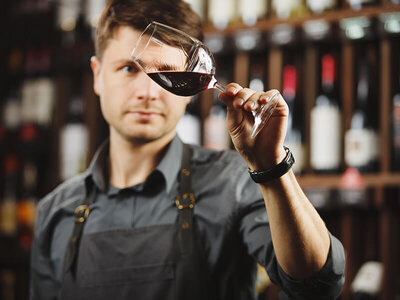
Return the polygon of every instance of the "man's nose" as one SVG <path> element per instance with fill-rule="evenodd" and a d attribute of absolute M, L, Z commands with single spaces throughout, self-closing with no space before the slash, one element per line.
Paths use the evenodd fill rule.
<path fill-rule="evenodd" d="M 138 99 L 143 100 L 154 100 L 158 99 L 162 90 L 162 88 L 147 75 L 143 72 L 142 71 L 138 78 L 138 84 L 136 84 L 136 94 Z"/>

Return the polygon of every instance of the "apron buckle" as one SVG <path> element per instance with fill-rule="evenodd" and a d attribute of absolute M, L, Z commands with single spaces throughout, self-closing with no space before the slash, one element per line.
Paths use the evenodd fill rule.
<path fill-rule="evenodd" d="M 175 201 L 176 205 L 177 206 L 179 210 L 181 210 L 185 208 L 191 208 L 191 210 L 194 206 L 195 200 L 193 193 L 186 193 L 182 195 L 178 195 Z M 189 203 L 185 203 L 186 201 L 183 200 L 187 200 L 187 199 L 191 201 Z M 183 203 L 181 203 L 181 199 L 182 201 Z"/>
<path fill-rule="evenodd" d="M 76 208 L 74 213 L 75 215 L 75 220 L 74 218 L 75 223 L 84 223 L 87 218 L 89 214 L 89 206 L 87 205 L 81 205 Z"/>

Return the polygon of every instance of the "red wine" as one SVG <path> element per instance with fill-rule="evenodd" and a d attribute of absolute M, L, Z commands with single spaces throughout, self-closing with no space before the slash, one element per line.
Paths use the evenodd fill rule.
<path fill-rule="evenodd" d="M 167 90 L 177 95 L 182 96 L 191 96 L 196 94 L 208 88 L 209 84 L 213 78 L 213 74 L 199 73 L 195 72 L 175 71 L 165 71 L 161 72 L 147 73 L 151 78 L 161 86 Z"/>

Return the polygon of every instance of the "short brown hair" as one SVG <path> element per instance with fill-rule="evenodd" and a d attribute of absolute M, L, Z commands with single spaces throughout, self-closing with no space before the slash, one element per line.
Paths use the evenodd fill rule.
<path fill-rule="evenodd" d="M 200 18 L 191 8 L 189 4 L 181 0 L 110 0 L 105 8 L 99 21 L 95 39 L 95 46 L 96 56 L 101 58 L 107 46 L 109 41 L 113 36 L 115 28 L 119 26 L 129 26 L 140 31 L 144 30 L 149 23 L 156 21 L 179 29 L 200 40 L 203 38 L 202 31 L 202 26 Z"/>

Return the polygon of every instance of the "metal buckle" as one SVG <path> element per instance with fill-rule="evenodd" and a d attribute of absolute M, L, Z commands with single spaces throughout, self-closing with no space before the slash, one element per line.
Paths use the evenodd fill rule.
<path fill-rule="evenodd" d="M 75 210 L 75 220 L 74 218 L 75 223 L 81 223 L 85 222 L 85 221 L 89 214 L 89 206 L 87 205 L 79 205 Z"/>
<path fill-rule="evenodd" d="M 178 195 L 175 202 L 179 210 L 186 208 L 192 208 L 194 207 L 195 199 L 193 193 L 186 193 L 182 195 Z M 190 203 L 186 204 L 181 204 L 181 202 L 179 201 L 187 199 L 188 198 L 190 199 Z"/>

